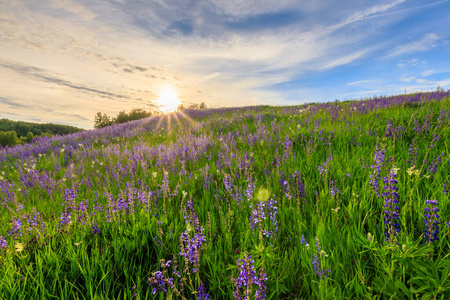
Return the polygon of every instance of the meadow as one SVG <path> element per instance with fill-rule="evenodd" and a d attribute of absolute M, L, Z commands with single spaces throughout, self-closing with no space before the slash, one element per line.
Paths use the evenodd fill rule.
<path fill-rule="evenodd" d="M 197 110 L 189 110 L 61 136 L 35 138 L 33 143 L 0 150 L 0 299 L 396 299 L 450 299 L 450 206 L 450 91 L 440 90 L 434 92 L 374 98 L 358 101 L 304 104 L 290 107 L 271 107 L 267 106 Z"/>

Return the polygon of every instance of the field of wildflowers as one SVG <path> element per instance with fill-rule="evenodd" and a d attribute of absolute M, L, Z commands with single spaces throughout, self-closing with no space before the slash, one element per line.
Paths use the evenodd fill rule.
<path fill-rule="evenodd" d="M 37 138 L 30 144 L 0 150 L 0 299 L 386 299 L 450 299 L 450 293 L 450 206 L 450 91 L 439 90 L 435 92 L 290 107 L 247 107 L 235 109 L 190 110 L 62 136 Z"/>

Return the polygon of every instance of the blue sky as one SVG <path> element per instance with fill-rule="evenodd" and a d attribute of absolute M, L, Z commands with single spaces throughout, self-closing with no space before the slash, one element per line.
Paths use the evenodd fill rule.
<path fill-rule="evenodd" d="M 111 1 L 81 0 L 9 0 L 0 2 L 0 116 L 12 119 L 70 124 L 92 129 L 94 115 L 99 111 L 114 115 L 123 110 L 129 111 L 133 108 L 157 108 L 159 95 L 166 89 L 172 89 L 185 104 L 205 102 L 210 107 L 266 104 L 285 105 L 351 99 L 408 92 L 434 90 L 437 86 L 450 89 L 450 0 L 434 1 L 372 1 L 218 0 L 156 0 L 119 0 Z"/>

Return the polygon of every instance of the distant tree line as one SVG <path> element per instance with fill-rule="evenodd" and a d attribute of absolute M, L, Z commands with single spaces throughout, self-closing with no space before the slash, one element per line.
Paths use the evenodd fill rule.
<path fill-rule="evenodd" d="M 109 117 L 106 113 L 98 112 L 96 116 L 95 115 L 94 126 L 96 128 L 101 128 L 115 124 L 123 123 L 135 120 L 146 118 L 151 116 L 154 114 L 150 111 L 147 111 L 143 109 L 136 108 L 127 113 L 123 110 L 115 117 Z"/>
<path fill-rule="evenodd" d="M 190 109 L 206 109 L 207 107 L 205 103 L 203 102 L 199 104 L 197 103 L 190 104 L 189 106 L 185 107 L 184 104 L 180 104 L 177 109 L 179 110 Z"/>
<path fill-rule="evenodd" d="M 155 112 L 149 111 L 142 109 L 138 108 L 134 108 L 128 113 L 124 110 L 120 112 L 117 116 L 113 117 L 107 115 L 106 113 L 98 112 L 97 113 L 94 120 L 94 128 L 101 128 L 115 124 L 118 124 L 141 119 L 149 117 L 155 114 Z M 190 105 L 186 107 L 182 104 L 179 105 L 177 109 L 179 110 L 190 109 L 205 109 L 207 108 L 206 104 L 203 102 L 199 104 L 195 103 Z"/>
<path fill-rule="evenodd" d="M 28 143 L 32 142 L 33 138 L 40 136 L 45 136 L 49 137 L 55 134 L 62 135 L 82 131 L 82 129 L 72 126 L 48 123 L 44 124 L 20 121 L 14 121 L 4 118 L 0 120 L 0 145 L 3 147 L 9 146 L 11 147 L 16 145 Z"/>

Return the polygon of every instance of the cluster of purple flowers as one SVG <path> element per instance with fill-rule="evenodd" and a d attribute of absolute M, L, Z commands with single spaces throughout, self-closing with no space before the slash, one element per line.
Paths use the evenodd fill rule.
<path fill-rule="evenodd" d="M 280 178 L 279 182 L 285 196 L 289 200 L 293 198 L 298 199 L 302 198 L 304 199 L 306 198 L 305 191 L 305 186 L 302 180 L 302 177 L 300 173 L 296 170 L 291 174 L 290 174 L 288 178 L 287 179 L 284 172 L 280 172 Z"/>
<path fill-rule="evenodd" d="M 161 291 L 163 292 L 167 292 L 169 288 L 173 288 L 173 278 L 165 278 L 162 272 L 160 271 L 156 271 L 152 277 L 148 278 L 148 282 L 152 288 L 152 294 L 156 294 L 156 293 Z"/>
<path fill-rule="evenodd" d="M 411 144 L 409 150 L 409 155 L 408 164 L 415 166 L 417 161 L 418 155 L 418 149 L 416 144 L 416 140 L 414 139 Z"/>
<path fill-rule="evenodd" d="M 247 187 L 245 193 L 246 196 L 248 201 L 251 201 L 253 197 L 253 195 L 255 188 L 255 184 L 254 180 L 252 176 L 249 176 L 247 179 Z"/>
<path fill-rule="evenodd" d="M 381 170 L 382 166 L 385 161 L 385 149 L 383 148 L 380 149 L 378 143 L 376 146 L 374 158 L 375 164 L 370 166 L 374 170 L 374 174 L 370 174 L 370 178 L 369 182 L 373 189 L 376 195 L 379 196 L 380 187 L 379 185 L 379 181 L 381 178 Z"/>
<path fill-rule="evenodd" d="M 203 282 L 201 282 L 197 290 L 198 293 L 196 294 L 197 298 L 197 300 L 206 300 L 210 299 L 210 295 L 208 294 L 205 286 Z"/>
<path fill-rule="evenodd" d="M 205 236 L 203 232 L 203 227 L 201 227 L 199 232 L 194 233 L 194 237 L 191 237 L 189 231 L 185 231 L 181 234 L 180 239 L 181 247 L 181 251 L 178 255 L 185 257 L 193 266 L 192 273 L 199 273 L 198 267 L 200 255 L 200 252 L 202 245 L 206 240 Z"/>
<path fill-rule="evenodd" d="M 45 229 L 45 224 L 42 219 L 38 211 L 35 209 L 30 213 L 25 213 L 22 215 L 18 214 L 22 210 L 21 205 L 16 211 L 18 215 L 13 217 L 10 221 L 11 225 L 11 229 L 7 233 L 15 239 L 17 239 L 23 235 L 25 229 L 28 234 L 30 237 L 33 233 L 37 235 L 41 234 Z"/>
<path fill-rule="evenodd" d="M 317 254 L 314 255 L 312 260 L 312 264 L 314 272 L 319 278 L 321 280 L 325 278 L 325 277 L 328 278 L 331 271 L 331 269 L 324 270 L 321 264 L 321 262 L 320 258 L 326 255 L 324 251 L 322 251 L 319 239 L 316 236 L 316 241 L 315 245 L 317 250 Z"/>
<path fill-rule="evenodd" d="M 384 177 L 384 189 L 385 191 L 382 195 L 385 201 L 384 208 L 384 217 L 385 231 L 386 241 L 390 241 L 392 242 L 395 240 L 395 236 L 400 232 L 399 213 L 398 201 L 399 196 L 398 191 L 396 176 L 397 176 L 395 170 L 391 169 L 388 176 Z"/>
<path fill-rule="evenodd" d="M 427 243 L 431 243 L 431 242 L 439 240 L 438 233 L 439 235 L 439 220 L 440 216 L 439 213 L 440 209 L 439 209 L 437 200 L 427 200 L 425 201 L 427 205 L 424 209 L 425 212 L 424 217 L 424 222 L 426 226 L 426 230 L 424 230 L 425 240 L 426 238 Z"/>
<path fill-rule="evenodd" d="M 185 216 L 184 216 L 186 225 L 188 229 L 183 232 L 180 237 L 180 246 L 181 250 L 179 254 L 180 256 L 184 257 L 185 266 L 186 268 L 188 264 L 192 264 L 192 273 L 199 273 L 199 267 L 200 251 L 204 242 L 206 242 L 206 238 L 203 232 L 204 230 L 203 226 L 200 226 L 200 222 L 198 217 L 194 209 L 194 205 L 192 199 L 187 200 L 187 206 L 183 209 Z"/>
<path fill-rule="evenodd" d="M 340 191 L 336 186 L 336 185 L 335 181 L 331 180 L 330 181 L 330 193 L 332 197 L 336 196 L 336 194 L 340 193 Z"/>
<path fill-rule="evenodd" d="M 233 293 L 234 299 L 241 300 L 245 300 L 252 299 L 253 293 L 252 287 L 257 289 L 254 293 L 254 299 L 261 300 L 266 298 L 266 288 L 265 283 L 267 279 L 267 275 L 264 271 L 264 269 L 260 269 L 258 276 L 257 275 L 254 264 L 254 260 L 251 259 L 251 255 L 244 253 L 244 258 L 237 261 L 239 273 L 237 280 L 232 275 L 231 279 L 233 283 L 235 288 Z"/>
<path fill-rule="evenodd" d="M 0 236 L 0 250 L 5 249 L 9 246 L 8 245 L 6 238 L 2 236 Z"/>
<path fill-rule="evenodd" d="M 324 164 L 319 164 L 318 169 L 320 174 L 322 175 L 326 175 L 329 171 L 333 158 L 330 154 Z"/>
<path fill-rule="evenodd" d="M 249 207 L 254 209 L 252 209 L 252 214 L 249 218 L 251 228 L 254 230 L 258 228 L 263 235 L 267 237 L 271 237 L 273 235 L 277 236 L 278 230 L 278 225 L 277 216 L 278 212 L 277 201 L 273 200 L 274 199 L 270 199 L 266 201 L 259 201 L 255 204 Z M 262 227 L 267 219 L 270 221 L 266 225 L 265 223 L 266 227 Z"/>
<path fill-rule="evenodd" d="M 208 191 L 209 189 L 209 187 L 212 181 L 209 171 L 210 168 L 209 165 L 206 165 L 204 169 L 201 169 L 201 173 L 204 181 L 204 183 L 203 187 L 205 191 Z"/>

